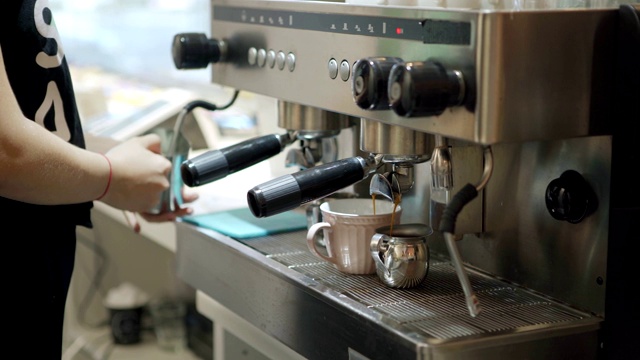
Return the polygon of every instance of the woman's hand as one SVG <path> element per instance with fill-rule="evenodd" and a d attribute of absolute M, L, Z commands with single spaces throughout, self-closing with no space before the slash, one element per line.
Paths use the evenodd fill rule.
<path fill-rule="evenodd" d="M 143 212 L 139 214 L 147 221 L 150 222 L 159 222 L 172 221 L 176 220 L 176 218 L 192 214 L 193 210 L 191 207 L 185 207 L 175 203 L 174 211 L 167 211 L 156 214 L 149 213 Z M 188 193 L 183 190 L 182 193 L 183 202 L 186 204 L 190 203 L 198 199 L 198 194 L 194 193 Z"/>
<path fill-rule="evenodd" d="M 106 154 L 112 166 L 112 179 L 108 192 L 100 199 L 105 203 L 122 210 L 137 212 L 148 212 L 159 204 L 163 191 L 169 188 L 168 175 L 171 169 L 171 162 L 160 154 L 161 138 L 156 134 L 149 134 L 127 140 L 109 150 Z"/>
<path fill-rule="evenodd" d="M 141 229 L 141 224 L 137 217 L 137 214 L 148 222 L 153 223 L 167 222 L 174 221 L 180 217 L 189 215 L 193 213 L 193 208 L 175 203 L 175 209 L 172 211 L 167 211 L 156 214 L 149 213 L 147 212 L 135 213 L 128 211 L 124 211 L 125 220 L 128 224 L 136 233 L 140 233 Z M 199 195 L 196 193 L 186 192 L 183 188 L 182 195 L 183 202 L 186 204 L 190 203 L 198 199 Z"/>

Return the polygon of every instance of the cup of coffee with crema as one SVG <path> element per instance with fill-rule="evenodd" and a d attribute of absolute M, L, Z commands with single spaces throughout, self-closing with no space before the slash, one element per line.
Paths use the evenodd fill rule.
<path fill-rule="evenodd" d="M 370 253 L 370 242 L 377 228 L 400 223 L 402 207 L 386 200 L 359 198 L 352 199 L 337 199 L 321 204 L 320 209 L 323 220 L 310 226 L 307 233 L 307 244 L 310 251 L 318 257 L 331 263 L 341 272 L 352 274 L 373 274 L 377 271 Z M 325 245 L 324 251 L 318 249 L 315 239 L 321 230 Z"/>

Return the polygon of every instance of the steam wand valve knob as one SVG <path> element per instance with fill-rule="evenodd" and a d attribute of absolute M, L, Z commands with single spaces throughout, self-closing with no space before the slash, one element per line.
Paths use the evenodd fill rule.
<path fill-rule="evenodd" d="M 387 91 L 388 86 L 387 82 L 389 77 L 390 72 L 393 66 L 402 62 L 402 59 L 394 57 L 371 57 L 358 60 L 355 64 L 353 70 L 352 93 L 355 102 L 358 107 L 367 110 L 390 110 Z"/>
<path fill-rule="evenodd" d="M 551 181 L 547 187 L 545 194 L 545 203 L 548 210 L 552 217 L 557 220 L 563 220 L 573 224 L 577 224 L 596 210 L 598 206 L 597 198 L 594 191 L 581 174 L 574 170 L 567 170 L 562 173 L 560 177 Z"/>
<path fill-rule="evenodd" d="M 466 94 L 466 86 L 462 72 L 455 70 L 447 70 L 441 63 L 430 61 L 422 62 L 407 62 L 394 65 L 389 76 L 388 85 L 388 93 L 390 106 L 397 115 L 406 117 L 437 116 L 441 114 L 449 107 L 462 105 Z"/>
<path fill-rule="evenodd" d="M 248 205 L 254 216 L 259 218 L 267 217 L 290 210 L 307 203 L 324 197 L 367 178 L 376 168 L 376 160 L 373 155 L 366 158 L 356 156 L 317 166 L 294 173 L 281 176 L 256 186 L 247 192 Z"/>
<path fill-rule="evenodd" d="M 215 63 L 226 60 L 227 50 L 226 42 L 222 40 L 210 39 L 203 33 L 181 33 L 174 36 L 172 44 L 172 55 L 175 67 L 178 69 L 204 69 L 211 63 Z"/>

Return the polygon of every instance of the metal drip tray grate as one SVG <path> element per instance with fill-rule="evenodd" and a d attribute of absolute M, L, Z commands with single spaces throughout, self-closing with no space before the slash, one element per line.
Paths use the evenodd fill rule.
<path fill-rule="evenodd" d="M 331 289 L 377 312 L 402 325 L 407 329 L 428 338 L 443 340 L 496 333 L 520 331 L 546 326 L 565 325 L 595 317 L 590 314 L 578 311 L 521 288 L 482 274 L 469 271 L 470 281 L 479 299 L 482 309 L 481 314 L 474 319 L 470 316 L 466 307 L 463 293 L 453 266 L 448 262 L 432 256 L 427 277 L 419 286 L 409 289 L 393 289 L 385 286 L 376 275 L 351 275 L 340 272 L 329 263 L 313 255 L 307 248 L 305 240 L 306 230 L 239 241 L 264 254 L 269 258 L 311 278 Z"/>

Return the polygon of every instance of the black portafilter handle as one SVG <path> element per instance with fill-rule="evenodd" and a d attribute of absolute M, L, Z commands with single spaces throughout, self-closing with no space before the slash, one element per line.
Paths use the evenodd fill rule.
<path fill-rule="evenodd" d="M 296 173 L 284 175 L 261 184 L 248 191 L 247 197 L 248 205 L 254 216 L 259 218 L 267 217 L 293 209 L 301 205 L 324 197 L 364 179 L 369 175 L 371 166 L 370 161 L 358 156 L 340 160 L 306 169 Z"/>
<path fill-rule="evenodd" d="M 182 180 L 187 186 L 192 187 L 200 186 L 223 178 L 230 174 L 258 163 L 280 153 L 284 147 L 294 141 L 287 135 L 282 135 L 272 134 L 246 140 L 234 145 L 218 150 L 211 150 L 183 162 L 180 167 Z"/>

